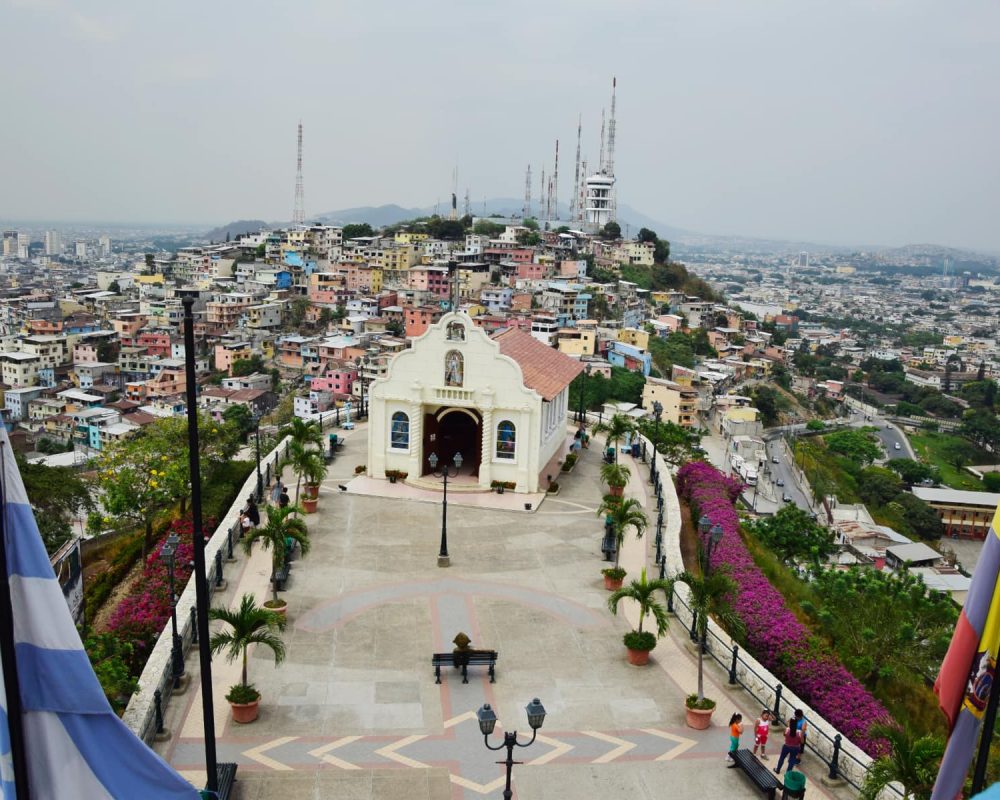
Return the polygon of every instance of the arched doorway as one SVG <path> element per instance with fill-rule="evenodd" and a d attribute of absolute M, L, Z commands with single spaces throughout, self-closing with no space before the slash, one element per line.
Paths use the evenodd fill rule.
<path fill-rule="evenodd" d="M 462 474 L 478 476 L 481 459 L 482 427 L 480 415 L 474 409 L 458 408 L 443 408 L 434 413 L 425 414 L 424 422 L 423 463 L 423 474 L 431 472 L 427 458 L 433 451 L 437 456 L 440 463 L 451 464 L 455 453 L 461 453 L 463 461 Z"/>

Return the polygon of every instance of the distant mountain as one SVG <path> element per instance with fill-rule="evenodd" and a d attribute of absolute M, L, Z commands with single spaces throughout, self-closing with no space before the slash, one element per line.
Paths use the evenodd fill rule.
<path fill-rule="evenodd" d="M 238 220 L 213 229 L 204 234 L 204 238 L 216 242 L 220 242 L 226 239 L 227 233 L 233 240 L 238 235 L 257 232 L 268 227 L 268 223 L 262 220 Z"/>

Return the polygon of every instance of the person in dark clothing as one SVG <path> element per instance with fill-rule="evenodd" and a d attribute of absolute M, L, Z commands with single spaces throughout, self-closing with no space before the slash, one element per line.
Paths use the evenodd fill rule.
<path fill-rule="evenodd" d="M 283 487 L 280 495 L 278 501 L 279 508 L 284 508 L 290 505 L 290 498 L 288 494 L 287 489 Z"/>
<path fill-rule="evenodd" d="M 251 495 L 247 501 L 246 514 L 254 528 L 260 525 L 260 513 L 253 496 Z"/>

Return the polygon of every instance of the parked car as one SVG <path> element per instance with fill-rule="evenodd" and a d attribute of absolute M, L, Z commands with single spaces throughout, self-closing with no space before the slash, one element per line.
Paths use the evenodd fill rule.
<path fill-rule="evenodd" d="M 894 442 L 894 449 L 897 450 L 901 450 L 901 446 L 900 443 L 896 442 L 895 444 Z"/>
<path fill-rule="evenodd" d="M 779 487 L 783 487 L 785 485 L 783 479 L 779 478 L 775 481 L 775 485 Z"/>
<path fill-rule="evenodd" d="M 792 501 L 792 497 L 787 493 L 784 493 L 782 497 L 783 502 L 788 503 Z"/>
<path fill-rule="evenodd" d="M 780 462 L 779 458 L 776 456 L 772 456 L 771 460 L 773 464 L 779 464 Z"/>

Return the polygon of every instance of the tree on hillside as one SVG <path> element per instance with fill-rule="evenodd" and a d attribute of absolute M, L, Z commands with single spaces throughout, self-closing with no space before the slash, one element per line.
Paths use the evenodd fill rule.
<path fill-rule="evenodd" d="M 242 403 L 239 403 L 228 406 L 223 412 L 222 417 L 225 422 L 230 423 L 235 426 L 241 441 L 246 441 L 250 433 L 255 429 L 255 425 L 252 412 L 248 406 Z"/>
<path fill-rule="evenodd" d="M 858 490 L 863 502 L 869 505 L 881 506 L 886 505 L 896 499 L 904 487 L 900 478 L 893 470 L 872 466 L 861 470 L 858 482 Z"/>
<path fill-rule="evenodd" d="M 342 239 L 346 241 L 353 238 L 362 237 L 369 237 L 375 234 L 370 224 L 366 223 L 348 224 L 342 227 Z"/>
<path fill-rule="evenodd" d="M 847 429 L 829 433 L 824 437 L 827 447 L 830 451 L 844 456 L 860 465 L 870 464 L 880 456 L 882 451 L 874 436 L 871 432 L 860 429 Z"/>
<path fill-rule="evenodd" d="M 813 520 L 807 512 L 795 505 L 784 505 L 773 517 L 760 519 L 754 523 L 748 524 L 748 528 L 782 559 L 787 563 L 805 561 L 818 565 L 837 549 L 831 532 Z"/>
<path fill-rule="evenodd" d="M 52 467 L 41 464 L 29 464 L 19 455 L 17 461 L 27 496 L 35 512 L 35 518 L 47 552 L 51 555 L 73 536 L 71 522 L 84 511 L 93 509 L 93 504 L 88 487 L 71 467 Z"/>
<path fill-rule="evenodd" d="M 818 608 L 803 602 L 803 609 L 816 617 L 830 638 L 847 667 L 870 689 L 900 670 L 900 653 L 906 653 L 906 667 L 927 679 L 933 679 L 947 650 L 957 617 L 957 610 L 946 594 L 929 590 L 921 579 L 907 572 L 889 573 L 866 568 L 853 567 L 848 570 L 826 570 L 814 576 L 812 586 L 819 598 Z M 865 609 L 863 622 L 859 625 L 858 608 Z"/>
<path fill-rule="evenodd" d="M 232 364 L 231 369 L 231 375 L 234 377 L 243 377 L 264 371 L 265 368 L 262 356 L 256 354 L 247 359 L 235 359 Z"/>
<path fill-rule="evenodd" d="M 878 724 L 871 729 L 870 736 L 887 741 L 889 745 L 889 752 L 877 758 L 868 769 L 859 796 L 859 800 L 876 800 L 883 795 L 883 791 L 891 784 L 897 783 L 903 787 L 903 795 L 906 800 L 929 800 L 944 752 L 944 744 L 939 737 L 929 734 L 920 736 L 899 726 Z"/>
<path fill-rule="evenodd" d="M 939 472 L 930 465 L 907 458 L 897 458 L 889 461 L 886 466 L 898 474 L 907 488 L 929 479 L 937 482 L 941 479 Z"/>
<path fill-rule="evenodd" d="M 609 221 L 602 227 L 600 234 L 601 238 L 608 240 L 617 240 L 621 238 L 621 227 L 617 222 Z"/>

